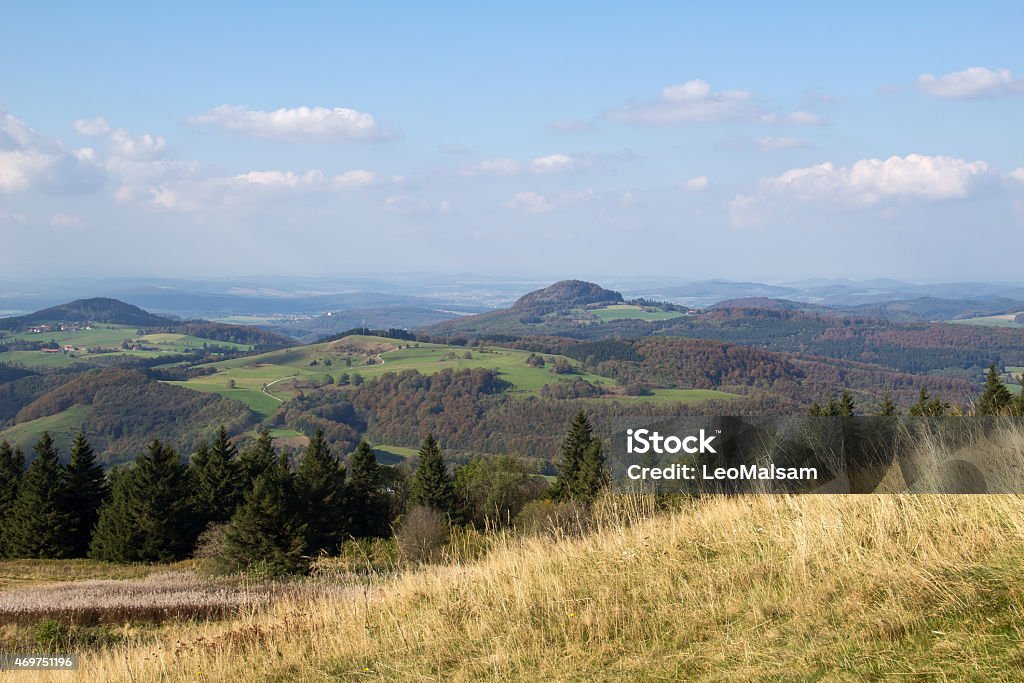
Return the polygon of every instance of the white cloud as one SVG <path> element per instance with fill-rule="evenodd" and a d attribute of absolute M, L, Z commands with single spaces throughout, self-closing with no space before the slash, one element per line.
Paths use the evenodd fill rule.
<path fill-rule="evenodd" d="M 339 138 L 353 140 L 378 140 L 393 137 L 392 133 L 385 131 L 371 114 L 345 108 L 310 107 L 282 108 L 272 111 L 250 110 L 243 106 L 231 105 L 221 105 L 206 113 L 190 117 L 187 121 L 194 125 L 211 125 L 262 137 L 279 138 Z"/>
<path fill-rule="evenodd" d="M 73 122 L 73 127 L 75 131 L 82 135 L 89 136 L 103 136 L 111 133 L 111 126 L 103 117 L 98 117 L 93 119 L 78 119 Z"/>
<path fill-rule="evenodd" d="M 1015 77 L 1009 69 L 1001 68 L 992 70 L 984 67 L 973 67 L 960 71 L 940 76 L 930 74 L 923 74 L 917 78 L 917 87 L 926 94 L 937 97 L 959 99 L 974 99 L 1004 95 L 1024 94 L 1024 78 Z"/>
<path fill-rule="evenodd" d="M 704 176 L 699 176 L 690 179 L 683 184 L 683 187 L 688 190 L 698 192 L 708 189 L 710 183 L 708 177 Z"/>
<path fill-rule="evenodd" d="M 847 167 L 827 162 L 808 167 L 792 169 L 774 177 L 761 180 L 755 194 L 736 196 L 729 206 L 734 225 L 751 225 L 756 223 L 777 204 L 786 203 L 829 205 L 841 209 L 869 208 L 893 201 L 941 201 L 967 198 L 977 182 L 996 175 L 985 161 L 968 161 L 953 157 L 910 154 L 904 157 L 894 156 L 887 159 L 862 159 Z"/>
<path fill-rule="evenodd" d="M 542 174 L 564 172 L 571 172 L 577 170 L 579 161 L 565 154 L 553 154 L 548 156 L 538 157 L 533 159 L 530 164 L 530 172 L 538 174 Z"/>
<path fill-rule="evenodd" d="M 905 157 L 894 156 L 887 159 L 862 159 L 849 167 L 837 166 L 829 162 L 810 167 L 794 169 L 763 182 L 763 187 L 770 192 L 806 199 L 838 199 L 866 206 L 874 205 L 883 199 L 903 197 L 942 200 L 967 197 L 972 181 L 990 172 L 989 165 L 982 161 L 969 162 L 953 157 L 910 154 Z"/>
<path fill-rule="evenodd" d="M 1024 167 L 1020 167 L 1009 173 L 1010 177 L 1023 185 L 1024 185 Z"/>
<path fill-rule="evenodd" d="M 76 215 L 63 213 L 55 213 L 51 220 L 51 226 L 56 228 L 79 229 L 86 227 L 85 221 L 80 217 Z"/>
<path fill-rule="evenodd" d="M 367 187 L 375 185 L 388 184 L 397 184 L 404 181 L 403 176 L 384 176 L 372 171 L 357 169 L 335 176 L 332 180 L 333 185 L 339 188 L 346 188 Z"/>
<path fill-rule="evenodd" d="M 755 101 L 753 93 L 745 90 L 714 91 L 707 81 L 696 79 L 677 85 L 671 85 L 664 88 L 655 100 L 636 102 L 605 112 L 608 119 L 636 125 L 667 125 L 729 121 L 741 121 L 805 125 L 817 125 L 823 122 L 816 115 L 801 111 L 780 114 L 765 112 Z"/>
<path fill-rule="evenodd" d="M 551 203 L 544 195 L 532 191 L 516 193 L 511 200 L 503 204 L 506 208 L 523 210 L 528 213 L 532 213 L 536 214 L 550 212 L 554 207 Z"/>
<path fill-rule="evenodd" d="M 505 158 L 495 158 L 481 161 L 477 164 L 463 168 L 461 172 L 463 176 L 500 175 L 513 175 L 521 172 L 523 168 L 522 164 L 513 159 Z"/>
<path fill-rule="evenodd" d="M 801 139 L 794 137 L 779 137 L 767 136 L 758 138 L 755 143 L 758 148 L 763 151 L 775 151 L 789 149 L 810 147 L 809 143 Z"/>
<path fill-rule="evenodd" d="M 0 108 L 0 193 L 14 193 L 32 190 L 55 193 L 82 192 L 95 190 L 103 184 L 103 173 L 97 166 L 94 150 L 87 148 L 68 150 L 61 141 L 44 138 L 19 119 Z"/>

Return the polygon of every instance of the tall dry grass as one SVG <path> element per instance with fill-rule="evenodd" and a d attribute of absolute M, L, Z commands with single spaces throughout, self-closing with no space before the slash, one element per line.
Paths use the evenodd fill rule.
<path fill-rule="evenodd" d="M 293 593 L 256 612 L 222 621 L 162 625 L 154 641 L 127 642 L 85 655 L 78 674 L 54 674 L 52 678 L 82 681 L 293 681 L 362 680 L 416 681 L 787 680 L 873 680 L 887 676 L 932 679 L 1018 680 L 1024 665 L 1021 635 L 1024 598 L 1019 572 L 1024 555 L 1024 499 L 1016 496 L 760 496 L 697 500 L 672 513 L 653 514 L 648 498 L 630 497 L 605 500 L 591 534 L 497 539 L 484 558 L 467 564 L 431 566 L 332 592 L 312 582 L 307 593 Z"/>

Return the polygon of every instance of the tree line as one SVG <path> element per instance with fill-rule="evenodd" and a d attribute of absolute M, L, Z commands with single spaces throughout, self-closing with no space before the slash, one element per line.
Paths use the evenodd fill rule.
<path fill-rule="evenodd" d="M 15 558 L 89 558 L 117 562 L 170 562 L 190 556 L 205 539 L 217 538 L 217 562 L 225 571 L 254 570 L 272 574 L 304 572 L 313 556 L 336 554 L 348 539 L 389 537 L 408 510 L 423 506 L 443 515 L 453 524 L 484 525 L 512 517 L 530 501 L 542 497 L 588 504 L 608 482 L 602 446 L 586 414 L 577 413 L 559 452 L 559 476 L 552 487 L 530 472 L 522 460 L 508 456 L 480 458 L 454 469 L 447 464 L 438 441 L 428 433 L 418 451 L 418 465 L 410 476 L 403 468 L 379 465 L 373 448 L 363 439 L 345 463 L 318 430 L 297 460 L 275 449 L 267 429 L 240 451 L 222 427 L 211 444 L 202 443 L 188 461 L 170 446 L 154 438 L 146 451 L 127 466 L 104 472 L 86 438 L 80 433 L 72 445 L 66 465 L 62 464 L 52 438 L 45 432 L 33 448 L 34 457 L 26 469 L 23 452 L 0 441 L 0 556 Z"/>

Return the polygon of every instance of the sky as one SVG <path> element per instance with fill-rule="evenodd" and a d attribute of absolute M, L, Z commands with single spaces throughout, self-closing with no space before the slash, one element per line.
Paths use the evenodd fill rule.
<path fill-rule="evenodd" d="M 430 272 L 566 277 L 581 273 L 779 281 L 809 277 L 894 278 L 919 281 L 1024 280 L 1020 236 L 1024 230 L 1024 4 L 1019 2 L 703 3 L 660 2 L 372 3 L 45 3 L 0 1 L 0 277 L 274 275 Z"/>

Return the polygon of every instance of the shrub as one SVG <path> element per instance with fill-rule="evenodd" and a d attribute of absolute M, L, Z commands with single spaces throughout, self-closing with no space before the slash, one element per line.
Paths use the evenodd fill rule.
<path fill-rule="evenodd" d="M 404 557 L 412 563 L 426 563 L 439 560 L 443 553 L 443 549 L 450 539 L 451 531 L 450 524 L 446 516 L 431 507 L 417 506 L 410 509 L 401 521 L 396 533 L 398 547 Z"/>

